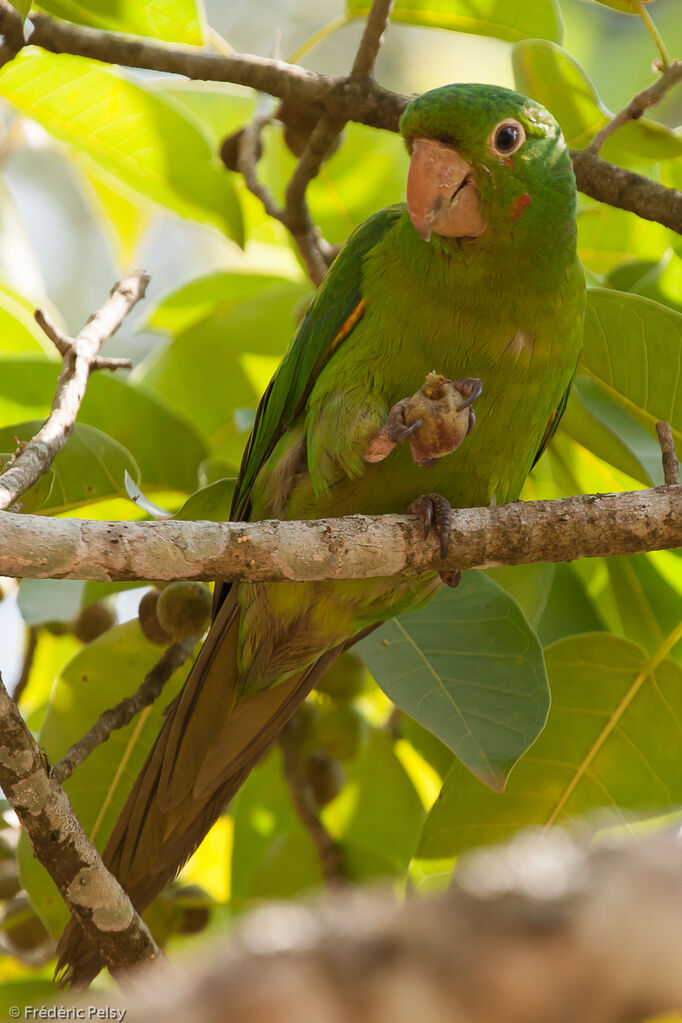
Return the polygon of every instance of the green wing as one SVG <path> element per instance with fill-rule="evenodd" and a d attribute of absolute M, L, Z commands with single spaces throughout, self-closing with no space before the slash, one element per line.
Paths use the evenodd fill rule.
<path fill-rule="evenodd" d="M 573 377 L 564 393 L 558 406 L 550 417 L 542 442 L 534 459 L 532 466 L 536 464 L 543 454 L 557 429 L 566 409 L 572 386 L 574 377 Z"/>
<path fill-rule="evenodd" d="M 362 265 L 364 256 L 383 238 L 404 212 L 403 204 L 383 209 L 363 223 L 350 237 L 322 283 L 291 344 L 260 402 L 253 429 L 247 443 L 233 500 L 231 514 L 233 520 L 248 519 L 251 491 L 257 474 L 281 437 L 293 424 L 303 409 L 317 377 L 335 349 L 348 335 L 362 314 Z"/>

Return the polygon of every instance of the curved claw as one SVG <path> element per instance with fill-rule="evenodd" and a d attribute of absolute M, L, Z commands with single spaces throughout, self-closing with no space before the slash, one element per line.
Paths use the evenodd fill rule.
<path fill-rule="evenodd" d="M 424 525 L 424 538 L 428 538 L 432 526 L 438 533 L 440 540 L 440 548 L 441 558 L 445 559 L 448 553 L 451 531 L 451 507 L 447 499 L 437 493 L 420 496 L 408 506 L 407 511 L 416 514 Z"/>
<path fill-rule="evenodd" d="M 458 391 L 468 395 L 464 401 L 459 406 L 459 411 L 471 406 L 480 396 L 483 389 L 481 380 L 477 378 L 463 378 L 453 381 L 453 384 Z"/>
<path fill-rule="evenodd" d="M 404 441 L 410 436 L 422 425 L 423 421 L 420 417 L 414 423 L 400 430 L 391 437 L 391 439 L 398 443 Z"/>

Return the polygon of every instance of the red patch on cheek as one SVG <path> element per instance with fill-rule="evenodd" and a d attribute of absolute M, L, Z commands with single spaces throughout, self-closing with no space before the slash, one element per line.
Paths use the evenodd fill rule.
<path fill-rule="evenodd" d="M 523 211 L 531 205 L 531 196 L 527 193 L 523 193 L 515 199 L 511 207 L 510 218 L 513 221 L 517 220 Z"/>

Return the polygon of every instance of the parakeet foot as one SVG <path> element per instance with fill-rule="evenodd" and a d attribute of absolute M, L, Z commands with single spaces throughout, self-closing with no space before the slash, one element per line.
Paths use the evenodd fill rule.
<path fill-rule="evenodd" d="M 407 512 L 417 515 L 424 526 L 424 535 L 426 539 L 433 527 L 440 539 L 441 558 L 447 557 L 451 532 L 451 507 L 446 498 L 436 492 L 419 497 L 408 506 Z M 455 573 L 445 573 L 451 576 Z"/>
<path fill-rule="evenodd" d="M 409 399 L 403 399 L 392 406 L 390 410 L 385 424 L 368 444 L 363 454 L 364 460 L 371 463 L 383 460 L 393 449 L 395 445 L 408 439 L 422 424 L 422 418 L 417 418 L 408 425 L 405 420 L 405 416 L 409 403 Z"/>

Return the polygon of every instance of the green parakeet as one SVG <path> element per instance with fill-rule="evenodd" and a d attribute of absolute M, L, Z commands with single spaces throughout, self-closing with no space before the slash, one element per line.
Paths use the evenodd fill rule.
<path fill-rule="evenodd" d="M 406 203 L 383 209 L 358 227 L 334 262 L 262 400 L 242 464 L 232 511 L 233 519 L 305 519 L 361 513 L 396 513 L 410 506 L 435 523 L 447 544 L 444 509 L 513 501 L 561 416 L 581 349 L 585 281 L 576 256 L 576 188 L 568 149 L 555 120 L 541 105 L 513 91 L 485 85 L 454 84 L 428 92 L 408 104 L 399 126 L 411 154 Z M 430 598 L 443 583 L 438 572 L 417 577 L 325 582 L 222 585 L 217 589 L 214 623 L 186 684 L 174 702 L 106 846 L 104 860 L 142 910 L 175 875 L 315 683 L 338 655 L 380 622 Z M 453 418 L 476 397 L 476 427 L 467 435 L 466 425 L 442 447 L 413 455 L 414 418 L 405 422 L 405 399 L 417 399 L 428 373 L 445 382 L 441 395 L 454 394 Z M 61 938 L 59 966 L 74 983 L 85 984 L 101 969 L 101 961 L 73 920 Z"/>

